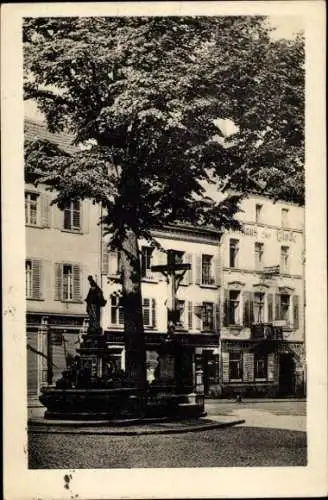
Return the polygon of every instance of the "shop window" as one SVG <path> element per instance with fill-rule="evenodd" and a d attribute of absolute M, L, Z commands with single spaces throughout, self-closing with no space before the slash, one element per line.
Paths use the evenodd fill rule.
<path fill-rule="evenodd" d="M 39 195 L 38 193 L 34 193 L 26 192 L 25 195 L 25 222 L 27 225 L 31 225 L 35 226 L 39 225 L 39 220 L 40 216 L 39 211 Z"/>
<path fill-rule="evenodd" d="M 214 284 L 215 280 L 213 274 L 213 256 L 204 254 L 202 256 L 202 272 L 201 283 L 206 285 L 210 285 Z"/>
<path fill-rule="evenodd" d="M 288 273 L 289 271 L 289 247 L 285 246 L 282 246 L 281 249 L 281 254 L 280 265 L 281 273 Z"/>
<path fill-rule="evenodd" d="M 238 267 L 238 262 L 239 244 L 239 240 L 234 239 L 230 239 L 229 246 L 229 267 L 233 268 Z"/>
<path fill-rule="evenodd" d="M 289 214 L 289 210 L 284 208 L 282 208 L 281 211 L 281 224 L 282 228 L 285 228 L 289 227 L 289 222 L 288 218 Z"/>
<path fill-rule="evenodd" d="M 254 296 L 253 309 L 254 319 L 255 323 L 264 323 L 264 293 L 255 293 Z"/>
<path fill-rule="evenodd" d="M 267 369 L 268 371 L 267 362 L 267 356 L 261 355 L 255 355 L 254 364 L 254 373 L 255 379 L 262 379 L 266 380 L 267 378 Z"/>
<path fill-rule="evenodd" d="M 81 229 L 81 205 L 80 201 L 72 201 L 65 207 L 64 212 L 64 219 L 63 226 L 65 230 L 74 231 L 80 231 Z"/>
<path fill-rule="evenodd" d="M 229 293 L 228 314 L 228 323 L 231 325 L 238 325 L 241 323 L 240 312 L 240 292 L 238 291 L 230 290 Z"/>
<path fill-rule="evenodd" d="M 259 204 L 256 204 L 255 207 L 255 219 L 256 223 L 261 223 L 262 221 L 262 213 L 263 205 Z"/>
<path fill-rule="evenodd" d="M 153 249 L 152 248 L 147 246 L 143 246 L 141 250 L 141 274 L 142 278 L 151 278 L 152 276 L 151 267 L 152 253 Z"/>
<path fill-rule="evenodd" d="M 242 353 L 240 352 L 230 352 L 229 355 L 229 379 L 232 380 L 242 380 Z"/>
<path fill-rule="evenodd" d="M 255 269 L 258 270 L 262 270 L 263 268 L 263 259 L 264 249 L 264 245 L 265 244 L 256 242 L 255 245 Z"/>

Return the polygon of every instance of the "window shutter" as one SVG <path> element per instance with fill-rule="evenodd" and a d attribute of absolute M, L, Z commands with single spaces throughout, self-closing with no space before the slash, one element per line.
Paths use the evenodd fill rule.
<path fill-rule="evenodd" d="M 273 297 L 272 293 L 268 293 L 270 294 L 267 294 L 267 314 L 268 322 L 271 323 L 272 323 L 273 319 Z"/>
<path fill-rule="evenodd" d="M 189 270 L 187 271 L 188 279 L 188 284 L 193 284 L 193 254 L 189 253 L 188 255 L 187 253 L 187 264 L 188 262 L 191 266 Z"/>
<path fill-rule="evenodd" d="M 253 317 L 253 307 L 252 296 L 252 292 L 244 292 L 243 295 L 243 304 L 244 308 L 243 313 L 243 325 L 249 327 L 250 327 L 253 322 L 254 318 Z"/>
<path fill-rule="evenodd" d="M 56 229 L 63 229 L 64 214 L 63 210 L 61 210 L 56 206 L 58 205 L 53 205 L 52 208 L 52 210 L 53 224 Z"/>
<path fill-rule="evenodd" d="M 293 325 L 294 329 L 299 329 L 299 297 L 298 295 L 294 295 L 293 298 Z"/>
<path fill-rule="evenodd" d="M 280 296 L 279 294 L 275 294 L 275 318 L 276 320 L 280 320 L 281 318 L 280 301 Z"/>
<path fill-rule="evenodd" d="M 33 259 L 31 263 L 32 265 L 32 297 L 35 299 L 41 299 L 41 261 L 36 259 Z"/>
<path fill-rule="evenodd" d="M 268 356 L 268 381 L 274 381 L 275 375 L 275 357 L 274 353 L 269 353 Z"/>
<path fill-rule="evenodd" d="M 192 280 L 191 275 L 192 269 L 185 271 L 184 276 L 182 282 L 182 284 L 188 285 L 192 283 Z M 188 253 L 184 255 L 183 263 L 187 263 L 192 265 L 192 255 L 189 253 Z"/>
<path fill-rule="evenodd" d="M 201 325 L 202 309 L 202 304 L 196 304 L 195 307 L 195 327 L 196 330 L 201 330 Z"/>
<path fill-rule="evenodd" d="M 253 382 L 254 380 L 254 353 L 244 352 L 243 355 L 243 381 L 246 382 Z"/>
<path fill-rule="evenodd" d="M 119 273 L 118 264 L 118 252 L 116 251 L 110 251 L 107 253 L 108 269 L 107 273 L 111 276 L 115 276 Z"/>
<path fill-rule="evenodd" d="M 156 299 L 152 299 L 152 325 L 155 329 L 157 325 L 156 320 L 157 320 L 156 315 Z"/>
<path fill-rule="evenodd" d="M 217 333 L 221 332 L 220 331 L 220 302 L 219 300 L 217 304 L 214 304 L 215 316 L 215 328 Z"/>
<path fill-rule="evenodd" d="M 214 259 L 214 274 L 215 284 L 216 286 L 220 286 L 221 280 L 221 275 L 220 260 L 219 256 L 216 256 Z"/>
<path fill-rule="evenodd" d="M 89 201 L 87 200 L 82 202 L 80 202 L 80 216 L 81 220 L 80 225 L 81 223 L 82 232 L 85 234 L 89 232 L 90 211 L 91 206 Z"/>
<path fill-rule="evenodd" d="M 196 255 L 196 279 L 195 281 L 197 285 L 201 284 L 202 276 L 202 255 L 200 254 L 198 255 Z"/>
<path fill-rule="evenodd" d="M 72 266 L 73 287 L 73 301 L 81 301 L 81 270 L 79 265 L 76 264 Z"/>
<path fill-rule="evenodd" d="M 62 300 L 62 286 L 63 272 L 63 268 L 62 264 L 58 263 L 56 263 L 55 266 L 55 300 Z"/>
<path fill-rule="evenodd" d="M 188 329 L 191 330 L 193 329 L 193 306 L 191 301 L 188 301 Z"/>
<path fill-rule="evenodd" d="M 229 324 L 229 292 L 228 290 L 224 290 L 224 294 L 223 315 L 223 324 L 224 326 L 228 326 Z"/>
<path fill-rule="evenodd" d="M 47 193 L 43 193 L 41 196 L 41 226 L 44 227 L 50 227 L 50 216 L 51 210 L 50 203 L 51 199 L 49 195 Z"/>
<path fill-rule="evenodd" d="M 64 208 L 63 212 L 62 228 L 67 229 L 71 229 L 72 225 L 71 217 L 72 219 L 71 212 L 71 205 L 70 203 L 69 207 Z"/>
<path fill-rule="evenodd" d="M 104 275 L 108 275 L 109 271 L 109 256 L 108 243 L 103 238 L 102 243 L 102 256 L 101 269 L 101 273 Z"/>
<path fill-rule="evenodd" d="M 229 353 L 227 352 L 222 352 L 221 356 L 222 362 L 222 379 L 223 383 L 228 383 L 229 381 Z"/>
<path fill-rule="evenodd" d="M 218 327 L 217 324 L 217 304 L 215 303 L 213 303 L 213 331 L 216 332 Z"/>

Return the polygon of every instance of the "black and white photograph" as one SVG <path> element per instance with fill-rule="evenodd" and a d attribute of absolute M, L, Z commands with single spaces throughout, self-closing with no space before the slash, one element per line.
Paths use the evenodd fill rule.
<path fill-rule="evenodd" d="M 314 449 L 325 441 L 327 412 L 326 375 L 324 222 L 324 162 L 321 145 L 315 148 L 315 133 L 309 125 L 309 116 L 317 119 L 317 139 L 322 136 L 320 116 L 308 112 L 309 70 L 309 34 L 323 33 L 322 2 L 283 2 L 290 10 L 274 8 L 280 2 L 214 2 L 207 13 L 201 2 L 154 2 L 148 11 L 140 1 L 123 4 L 111 2 L 92 8 L 91 4 L 28 4 L 6 12 L 3 37 L 9 37 L 9 12 L 18 49 L 18 65 L 13 69 L 7 44 L 5 63 L 15 92 L 6 83 L 4 125 L 8 142 L 5 150 L 2 214 L 6 255 L 4 316 L 13 332 L 5 348 L 6 406 L 19 421 L 16 445 L 7 449 L 8 478 L 17 457 L 22 454 L 26 469 L 26 491 L 8 479 L 7 498 L 170 498 L 209 496 L 208 485 L 214 481 L 214 495 L 235 498 L 241 472 L 272 478 L 249 487 L 256 496 L 306 496 L 327 490 L 327 449 Z M 118 474 L 113 487 L 101 483 L 104 473 Z M 51 472 L 56 472 L 56 488 L 47 488 L 43 483 Z M 164 471 L 189 483 L 185 490 L 179 480 L 170 486 Z M 20 103 L 15 117 L 9 105 L 16 97 Z M 305 477 L 313 477 L 314 490 L 304 488 Z M 137 487 L 140 469 L 146 477 L 139 493 Z M 162 487 L 147 473 L 158 472 Z M 242 498 L 248 490 L 239 485 Z"/>

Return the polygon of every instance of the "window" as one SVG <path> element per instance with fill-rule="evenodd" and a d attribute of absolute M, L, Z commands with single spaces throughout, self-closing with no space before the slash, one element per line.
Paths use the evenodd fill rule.
<path fill-rule="evenodd" d="M 231 290 L 229 291 L 228 318 L 228 323 L 231 325 L 241 324 L 240 317 L 240 292 Z"/>
<path fill-rule="evenodd" d="M 144 298 L 143 301 L 143 318 L 144 326 L 149 327 L 155 327 L 156 325 L 156 303 L 155 299 Z"/>
<path fill-rule="evenodd" d="M 72 201 L 64 210 L 64 229 L 72 231 L 80 231 L 81 229 L 81 205 L 79 201 Z"/>
<path fill-rule="evenodd" d="M 256 242 L 255 245 L 255 269 L 257 270 L 259 270 L 263 269 L 263 259 L 264 249 L 264 245 L 265 244 Z"/>
<path fill-rule="evenodd" d="M 32 298 L 32 264 L 31 260 L 26 260 L 25 264 L 26 284 L 26 298 Z"/>
<path fill-rule="evenodd" d="M 277 319 L 284 320 L 288 323 L 289 323 L 290 309 L 290 296 L 288 295 L 282 294 L 284 295 L 280 295 L 280 318 Z"/>
<path fill-rule="evenodd" d="M 185 325 L 185 301 L 181 300 L 176 300 L 176 322 L 177 326 L 184 327 Z"/>
<path fill-rule="evenodd" d="M 281 261 L 280 263 L 281 273 L 288 273 L 289 271 L 289 247 L 285 246 L 282 246 L 281 249 Z"/>
<path fill-rule="evenodd" d="M 41 300 L 41 261 L 36 259 L 27 259 L 25 262 L 25 270 L 26 292 L 26 298 L 30 299 Z"/>
<path fill-rule="evenodd" d="M 124 319 L 123 308 L 120 304 L 120 300 L 118 296 L 112 294 L 111 299 L 110 322 L 113 325 L 124 325 Z"/>
<path fill-rule="evenodd" d="M 259 355 L 255 355 L 254 364 L 254 373 L 255 379 L 267 379 L 267 356 Z"/>
<path fill-rule="evenodd" d="M 258 223 L 262 222 L 262 211 L 263 205 L 259 204 L 256 204 L 255 207 L 255 219 L 256 223 Z"/>
<path fill-rule="evenodd" d="M 71 301 L 73 298 L 73 274 L 72 265 L 68 265 L 64 264 L 63 267 L 63 300 Z"/>
<path fill-rule="evenodd" d="M 25 223 L 28 225 L 38 225 L 39 223 L 39 209 L 38 205 L 39 195 L 36 193 L 31 193 L 27 192 L 26 194 L 25 192 Z"/>
<path fill-rule="evenodd" d="M 233 268 L 237 267 L 238 254 L 239 248 L 239 240 L 234 239 L 230 239 L 229 252 L 229 267 Z"/>
<path fill-rule="evenodd" d="M 213 331 L 214 329 L 214 304 L 210 302 L 203 302 L 202 315 L 202 330 L 205 331 Z"/>
<path fill-rule="evenodd" d="M 142 278 L 151 278 L 152 274 L 151 269 L 151 263 L 152 253 L 153 249 L 151 247 L 143 246 L 141 250 L 141 274 Z"/>
<path fill-rule="evenodd" d="M 264 323 L 264 293 L 255 293 L 254 296 L 253 308 L 254 314 L 254 319 L 255 323 Z"/>
<path fill-rule="evenodd" d="M 202 276 L 201 280 L 202 284 L 209 285 L 214 284 L 215 281 L 213 275 L 213 256 L 203 254 L 202 257 Z"/>
<path fill-rule="evenodd" d="M 232 380 L 241 380 L 242 378 L 242 353 L 240 352 L 230 352 L 229 355 L 229 379 Z"/>
<path fill-rule="evenodd" d="M 289 211 L 288 209 L 282 208 L 281 211 L 281 226 L 284 228 L 288 227 L 289 225 L 288 217 Z"/>
<path fill-rule="evenodd" d="M 55 265 L 55 280 L 56 278 L 55 298 L 56 300 L 77 302 L 81 302 L 81 275 L 80 265 L 76 264 L 66 263 L 59 263 Z"/>

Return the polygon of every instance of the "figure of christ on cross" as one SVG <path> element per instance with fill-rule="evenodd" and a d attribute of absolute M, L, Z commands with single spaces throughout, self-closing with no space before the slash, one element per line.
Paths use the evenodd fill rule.
<path fill-rule="evenodd" d="M 157 265 L 151 266 L 151 270 L 155 272 L 161 272 L 167 277 L 169 285 L 168 308 L 168 334 L 170 335 L 174 334 L 176 328 L 177 320 L 176 297 L 176 293 L 180 283 L 184 275 L 187 270 L 191 269 L 191 264 L 187 263 L 181 263 L 177 261 L 178 252 L 171 249 L 167 251 L 167 264 L 161 265 Z"/>

